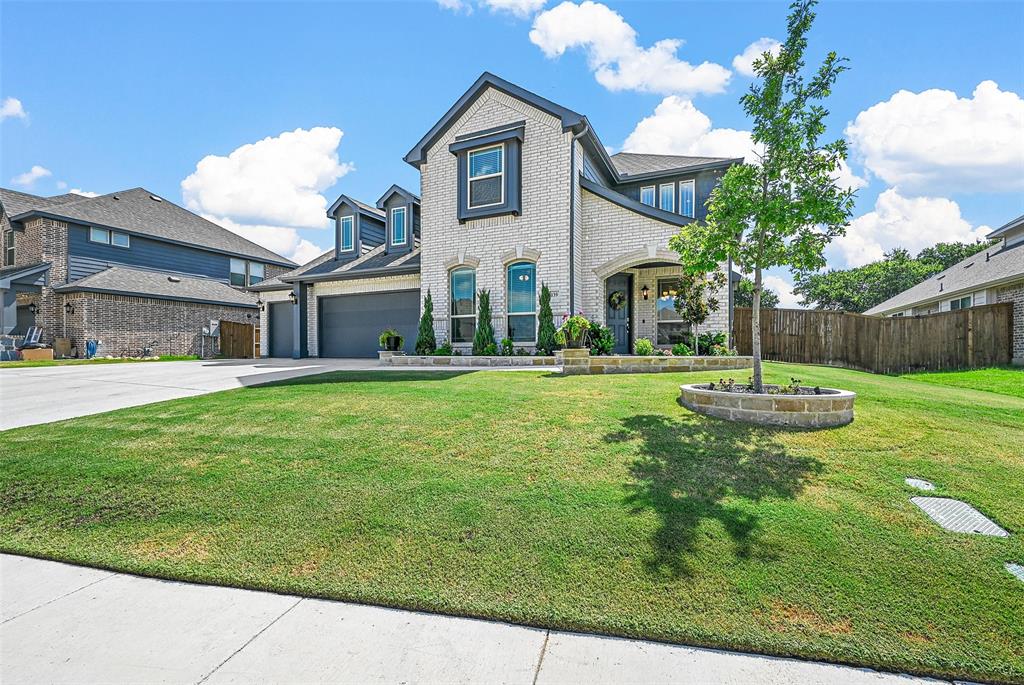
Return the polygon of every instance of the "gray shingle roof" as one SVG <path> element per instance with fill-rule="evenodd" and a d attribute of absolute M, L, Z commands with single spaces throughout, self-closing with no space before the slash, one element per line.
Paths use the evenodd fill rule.
<path fill-rule="evenodd" d="M 993 283 L 1011 280 L 1017 277 L 1024 279 L 1024 243 L 1018 243 L 1009 247 L 996 246 L 983 251 L 966 259 L 864 312 L 868 315 L 876 315 L 908 309 L 922 303 L 953 297 L 958 293 L 968 292 L 983 288 Z"/>
<path fill-rule="evenodd" d="M 626 177 L 677 170 L 683 172 L 690 167 L 718 164 L 722 164 L 736 160 L 730 158 L 710 157 L 701 157 L 620 152 L 610 157 L 616 170 L 621 176 Z"/>
<path fill-rule="evenodd" d="M 992 231 L 987 237 L 990 239 L 1002 236 L 1017 229 L 1024 227 L 1024 215 L 1022 215 L 1012 220 Z"/>
<path fill-rule="evenodd" d="M 104 292 L 160 299 L 191 301 L 239 306 L 255 307 L 256 296 L 234 288 L 224 282 L 205 278 L 171 275 L 164 272 L 115 266 L 54 289 L 61 292 Z"/>
<path fill-rule="evenodd" d="M 11 217 L 33 211 L 44 212 L 76 222 L 100 225 L 158 238 L 283 265 L 295 265 L 291 261 L 142 188 L 136 188 L 91 198 L 64 195 L 53 198 L 40 198 L 15 191 L 4 190 L 1 196 L 7 208 L 9 196 L 11 202 L 19 211 L 7 210 Z"/>
<path fill-rule="evenodd" d="M 47 198 L 9 189 L 0 188 L 0 200 L 6 213 L 10 217 L 35 209 L 55 206 L 71 202 L 87 199 L 85 196 L 69 193 L 62 195 Z"/>
<path fill-rule="evenodd" d="M 256 285 L 249 288 L 250 291 L 289 290 L 292 288 L 292 284 L 284 282 L 282 278 L 294 278 L 324 263 L 333 259 L 334 253 L 334 249 L 327 251 L 310 261 L 290 271 L 285 272 L 277 276 L 263 281 Z"/>
<path fill-rule="evenodd" d="M 420 267 L 420 254 L 418 244 L 411 252 L 397 253 L 385 253 L 383 244 L 354 260 L 338 262 L 332 259 L 333 252 L 326 253 L 312 262 L 279 277 L 283 282 L 306 280 L 322 281 L 327 280 L 347 280 L 384 275 L 391 271 L 397 274 L 418 272 Z"/>

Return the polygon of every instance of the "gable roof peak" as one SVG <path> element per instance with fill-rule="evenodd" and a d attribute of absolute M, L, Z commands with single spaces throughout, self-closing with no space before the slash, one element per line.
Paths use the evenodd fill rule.
<path fill-rule="evenodd" d="M 415 204 L 420 204 L 420 197 L 413 193 L 396 184 L 392 184 L 388 190 L 377 200 L 376 207 L 379 209 L 383 209 L 386 202 L 391 196 L 397 194 L 403 197 L 408 202 Z"/>

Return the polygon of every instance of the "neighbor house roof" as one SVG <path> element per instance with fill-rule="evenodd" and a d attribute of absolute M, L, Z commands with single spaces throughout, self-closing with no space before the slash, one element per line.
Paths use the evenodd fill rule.
<path fill-rule="evenodd" d="M 953 297 L 987 287 L 1024 278 L 1024 243 L 1018 243 L 1008 247 L 998 246 L 987 249 L 964 260 L 864 312 L 868 315 L 877 315 L 908 309 L 917 305 Z"/>
<path fill-rule="evenodd" d="M 346 261 L 339 261 L 329 258 L 334 252 L 326 253 L 309 264 L 278 277 L 283 283 L 347 280 L 416 273 L 420 272 L 420 251 L 417 243 L 411 252 L 393 253 L 386 252 L 384 245 L 377 246 L 357 259 Z"/>
<path fill-rule="evenodd" d="M 21 192 L 11 196 L 12 204 L 19 208 L 18 212 L 9 211 L 10 219 L 15 222 L 34 216 L 46 216 L 75 223 L 105 227 L 176 243 L 198 247 L 284 266 L 295 266 L 293 262 L 141 187 L 90 198 L 81 196 L 31 199 Z M 3 200 L 7 207 L 7 194 L 17 191 L 4 191 Z"/>
<path fill-rule="evenodd" d="M 650 175 L 662 175 L 672 172 L 686 173 L 701 169 L 714 168 L 742 162 L 742 158 L 700 157 L 687 156 L 620 152 L 610 157 L 615 169 L 623 180 L 633 180 Z"/>
<path fill-rule="evenodd" d="M 9 189 L 0 188 L 0 203 L 8 217 L 15 216 L 35 208 L 55 206 L 88 198 L 84 196 L 71 193 L 47 198 Z"/>
<path fill-rule="evenodd" d="M 291 290 L 293 286 L 292 282 L 284 282 L 281 278 L 286 278 L 299 280 L 297 277 L 314 268 L 319 266 L 325 262 L 332 261 L 335 253 L 333 249 L 327 251 L 310 261 L 290 271 L 288 271 L 249 287 L 248 289 L 252 291 Z"/>
<path fill-rule="evenodd" d="M 255 298 L 250 294 L 232 287 L 224 282 L 206 278 L 172 275 L 164 272 L 118 266 L 114 266 L 53 290 L 61 292 L 94 292 L 160 299 L 246 307 L 255 307 Z"/>
<path fill-rule="evenodd" d="M 987 237 L 990 239 L 1000 237 L 1016 229 L 1024 228 L 1024 215 L 1022 215 L 1008 222 L 1002 226 L 992 231 Z"/>

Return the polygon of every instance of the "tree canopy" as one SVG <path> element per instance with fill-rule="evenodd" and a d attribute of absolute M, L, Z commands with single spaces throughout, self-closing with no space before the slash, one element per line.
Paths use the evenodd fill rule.
<path fill-rule="evenodd" d="M 734 305 L 738 307 L 753 307 L 753 292 L 754 284 L 752 280 L 744 276 L 737 284 L 734 290 Z M 773 309 L 778 307 L 780 303 L 780 299 L 777 293 L 769 287 L 762 285 L 760 307 L 764 309 Z"/>

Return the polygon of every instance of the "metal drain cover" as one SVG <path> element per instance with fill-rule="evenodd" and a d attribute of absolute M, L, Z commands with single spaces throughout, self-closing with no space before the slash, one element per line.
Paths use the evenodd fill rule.
<path fill-rule="evenodd" d="M 1004 565 L 1006 569 L 1024 583 L 1024 566 L 1014 563 L 1008 562 Z"/>
<path fill-rule="evenodd" d="M 925 512 L 928 516 L 945 529 L 956 532 L 971 533 L 1003 537 L 1009 536 L 1008 532 L 1003 529 L 968 504 L 954 499 L 931 497 L 915 497 L 910 500 Z"/>
<path fill-rule="evenodd" d="M 931 491 L 935 489 L 935 485 L 926 480 L 909 477 L 905 479 L 906 484 L 920 490 Z"/>

